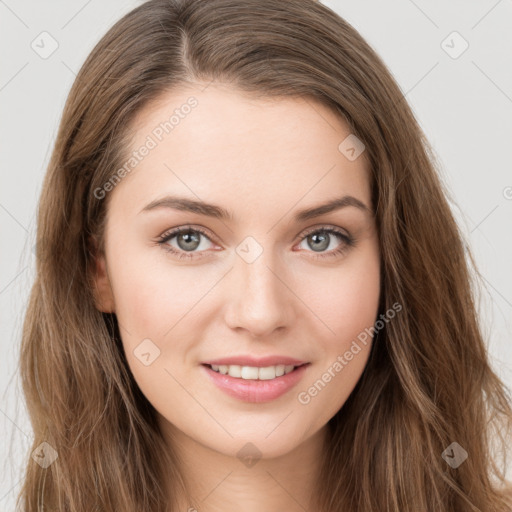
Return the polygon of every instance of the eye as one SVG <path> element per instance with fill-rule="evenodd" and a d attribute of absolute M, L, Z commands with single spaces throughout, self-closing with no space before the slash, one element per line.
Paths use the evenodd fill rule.
<path fill-rule="evenodd" d="M 340 256 L 354 246 L 356 241 L 353 237 L 335 228 L 322 226 L 310 229 L 301 235 L 301 244 L 305 243 L 314 249 L 310 252 L 319 253 L 313 256 L 316 258 L 323 258 Z M 158 242 L 164 250 L 172 254 L 181 259 L 202 258 L 207 249 L 197 251 L 201 246 L 201 237 L 211 242 L 209 234 L 204 230 L 200 228 L 194 228 L 190 226 L 184 226 L 165 233 L 158 238 Z M 338 247 L 332 249 L 331 242 L 335 237 L 341 242 Z M 169 243 L 175 238 L 177 247 Z M 320 253 L 331 246 L 331 250 L 325 253 Z"/>
<path fill-rule="evenodd" d="M 184 226 L 165 233 L 159 237 L 158 242 L 162 247 L 165 250 L 175 255 L 180 259 L 187 258 L 192 258 L 199 257 L 194 253 L 189 252 L 193 251 L 201 246 L 201 237 L 203 237 L 210 241 L 210 238 L 204 230 L 197 228 L 193 228 L 189 226 Z M 167 243 L 176 237 L 178 246 L 177 248 Z"/>
<path fill-rule="evenodd" d="M 355 245 L 356 240 L 352 236 L 341 231 L 336 228 L 323 226 L 311 229 L 302 235 L 302 244 L 306 243 L 308 246 L 313 248 L 313 252 L 317 252 L 314 258 L 327 258 L 339 256 L 343 254 Z M 341 242 L 338 247 L 333 248 L 331 243 L 334 238 L 336 238 Z M 319 251 L 323 251 L 331 246 L 331 250 L 325 253 L 318 253 Z"/>

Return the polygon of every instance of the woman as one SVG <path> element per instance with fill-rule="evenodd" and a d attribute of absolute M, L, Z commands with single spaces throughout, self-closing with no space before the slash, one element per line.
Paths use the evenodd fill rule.
<path fill-rule="evenodd" d="M 24 510 L 109 511 L 245 510 L 386 511 L 507 511 L 512 504 L 495 453 L 497 426 L 509 429 L 512 412 L 507 390 L 490 366 L 473 301 L 470 267 L 473 262 L 449 208 L 429 145 L 394 80 L 378 56 L 350 25 L 326 7 L 310 0 L 275 2 L 268 0 L 150 0 L 126 15 L 101 40 L 85 62 L 69 94 L 39 205 L 37 274 L 25 320 L 20 361 L 24 391 L 36 438 L 19 501 Z"/>

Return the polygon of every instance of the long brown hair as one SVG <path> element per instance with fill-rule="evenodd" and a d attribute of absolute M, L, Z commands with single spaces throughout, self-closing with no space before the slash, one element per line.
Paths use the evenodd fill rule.
<path fill-rule="evenodd" d="M 329 512 L 345 510 L 386 512 L 410 510 L 506 512 L 512 507 L 499 457 L 505 454 L 512 413 L 508 390 L 491 368 L 479 324 L 475 300 L 477 269 L 449 206 L 434 155 L 400 89 L 382 61 L 352 26 L 323 4 L 310 0 L 150 0 L 130 12 L 114 25 L 91 52 L 77 76 L 67 100 L 41 194 L 37 225 L 37 268 L 23 327 L 19 372 L 35 437 L 31 450 L 40 450 L 42 458 L 51 462 L 46 468 L 29 456 L 23 487 L 17 499 L 24 511 L 115 512 L 176 510 L 175 496 L 185 488 L 173 453 L 166 448 L 156 422 L 154 410 L 133 380 L 124 355 L 115 314 L 102 313 L 95 307 L 93 281 L 95 250 L 103 251 L 104 220 L 109 196 L 100 201 L 93 193 L 110 179 L 126 159 L 134 116 L 161 94 L 187 82 L 220 81 L 257 97 L 301 97 L 318 100 L 336 112 L 365 146 L 371 169 L 372 198 L 379 233 L 382 275 L 380 314 L 398 302 L 403 310 L 376 333 L 367 366 L 348 400 L 329 422 L 330 442 L 317 482 L 319 510 Z M 457 468 L 447 463 L 445 449 L 453 455 L 454 441 L 469 454 Z M 172 476 L 176 491 L 170 498 L 164 493 L 163 474 Z"/>

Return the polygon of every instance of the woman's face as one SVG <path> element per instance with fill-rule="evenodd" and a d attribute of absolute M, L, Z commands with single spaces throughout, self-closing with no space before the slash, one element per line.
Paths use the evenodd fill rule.
<path fill-rule="evenodd" d="M 129 157 L 117 178 L 95 192 L 99 200 L 111 193 L 106 230 L 105 260 L 101 259 L 97 279 L 100 309 L 116 313 L 129 366 L 140 389 L 158 412 L 162 428 L 234 457 L 249 441 L 262 457 L 280 456 L 298 447 L 327 423 L 344 404 L 361 375 L 370 352 L 371 337 L 365 345 L 356 338 L 374 323 L 378 312 L 380 260 L 377 229 L 371 211 L 369 175 L 363 153 L 347 126 L 331 110 L 311 99 L 252 99 L 236 90 L 212 82 L 206 89 L 189 87 L 169 92 L 137 117 Z M 345 196 L 340 208 L 320 207 Z M 219 372 L 206 365 L 217 361 Z"/>

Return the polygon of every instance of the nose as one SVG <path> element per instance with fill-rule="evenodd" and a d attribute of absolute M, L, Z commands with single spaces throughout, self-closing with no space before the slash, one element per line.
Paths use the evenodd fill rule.
<path fill-rule="evenodd" d="M 271 257 L 270 250 L 265 250 L 256 260 L 250 263 L 237 256 L 230 277 L 230 299 L 226 313 L 226 322 L 233 330 L 246 330 L 254 337 L 263 338 L 271 336 L 273 332 L 290 326 L 294 319 L 293 304 L 294 295 L 280 265 L 276 265 L 275 260 Z"/>

